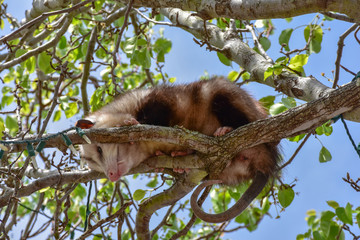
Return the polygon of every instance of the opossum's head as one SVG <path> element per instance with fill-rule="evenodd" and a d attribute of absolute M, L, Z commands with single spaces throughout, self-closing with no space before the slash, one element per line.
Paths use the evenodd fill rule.
<path fill-rule="evenodd" d="M 81 156 L 87 162 L 89 167 L 93 170 L 101 172 L 104 172 L 111 181 L 117 181 L 122 176 L 129 172 L 130 169 L 136 166 L 147 158 L 150 157 L 143 145 L 143 143 L 134 143 L 123 143 L 115 144 L 111 143 L 97 144 L 85 144 L 80 146 Z M 87 120 L 79 120 L 76 125 L 81 128 L 103 128 L 123 126 L 125 121 L 129 124 L 137 124 L 137 121 L 128 114 L 114 114 L 95 112 L 94 114 L 87 118 Z"/>
<path fill-rule="evenodd" d="M 137 143 L 122 143 L 120 144 L 87 144 L 81 146 L 81 154 L 82 158 L 86 160 L 90 168 L 95 171 L 104 172 L 111 181 L 116 181 L 122 176 L 129 172 L 130 169 L 136 166 L 150 156 L 141 148 L 141 144 Z"/>

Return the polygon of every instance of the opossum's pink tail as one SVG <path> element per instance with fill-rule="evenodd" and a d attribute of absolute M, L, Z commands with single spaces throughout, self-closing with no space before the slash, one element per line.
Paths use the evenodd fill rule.
<path fill-rule="evenodd" d="M 213 223 L 219 223 L 227 221 L 237 216 L 248 207 L 248 206 L 260 193 L 265 186 L 268 180 L 268 176 L 258 171 L 255 176 L 251 184 L 239 200 L 229 209 L 224 212 L 217 214 L 210 214 L 205 212 L 201 209 L 197 203 L 198 196 L 202 190 L 206 187 L 210 185 L 217 184 L 221 183 L 221 180 L 209 180 L 204 182 L 197 187 L 193 193 L 190 200 L 191 207 L 195 215 L 202 220 L 206 222 Z"/>

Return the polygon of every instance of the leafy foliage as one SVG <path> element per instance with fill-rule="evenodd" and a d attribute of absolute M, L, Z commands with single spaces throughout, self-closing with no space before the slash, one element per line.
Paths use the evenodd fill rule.
<path fill-rule="evenodd" d="M 43 135 L 46 130 L 60 131 L 64 125 L 71 125 L 86 112 L 87 104 L 91 111 L 96 111 L 121 94 L 132 89 L 153 87 L 159 84 L 172 84 L 177 79 L 164 71 L 167 57 L 173 47 L 172 40 L 166 37 L 161 23 L 165 18 L 154 9 L 130 9 L 119 1 L 101 0 L 89 3 L 81 2 L 82 6 L 77 8 L 70 4 L 63 13 L 54 13 L 57 9 L 51 9 L 50 13 L 19 35 L 15 34 L 11 37 L 2 41 L 1 59 L 0 138 L 6 140 L 26 137 L 30 134 Z M 96 239 L 136 239 L 134 231 L 135 214 L 140 204 L 172 185 L 177 179 L 164 174 L 134 174 L 132 179 L 126 178 L 116 183 L 103 179 L 94 181 L 94 188 L 91 192 L 88 184 L 78 184 L 76 179 L 71 183 L 46 187 L 28 196 L 11 199 L 6 207 L 1 209 L 0 237 L 5 238 L 18 231 L 13 225 L 22 218 L 29 222 L 21 227 L 21 239 L 51 235 L 55 239 L 78 237 Z M 283 54 L 264 72 L 264 80 L 270 77 L 279 77 L 289 72 L 305 76 L 304 68 L 312 54 L 320 52 L 325 28 L 322 23 L 314 22 L 302 27 L 305 45 L 303 49 L 291 49 L 295 28 L 288 28 L 281 31 L 278 41 L 274 41 L 273 35 L 277 31 L 272 20 L 243 21 L 226 18 L 208 20 L 224 31 L 235 26 L 237 35 L 257 53 L 265 55 L 275 47 Z M 191 239 L 206 235 L 207 239 L 219 239 L 225 232 L 244 228 L 251 232 L 256 230 L 262 219 L 270 215 L 276 206 L 284 210 L 292 205 L 295 196 L 294 185 L 284 184 L 275 179 L 263 191 L 255 202 L 234 220 L 235 227 L 224 225 L 220 227 L 197 220 L 189 221 L 191 215 L 187 198 L 179 201 L 160 217 L 162 222 L 153 234 L 153 239 L 169 239 L 190 225 L 190 229 L 181 235 L 182 239 Z M 334 210 L 322 212 L 318 217 L 315 211 L 308 211 L 307 221 L 310 229 L 306 233 L 298 235 L 297 239 L 345 239 L 344 231 L 349 225 L 353 227 L 360 222 L 360 211 L 349 203 L 344 208 L 332 200 L 327 203 Z M 2 194 L 11 189 L 16 191 L 34 182 L 34 178 L 44 178 L 40 171 L 33 176 L 24 170 L 23 166 L 33 165 L 26 152 L 5 153 L 1 158 L 1 178 Z M 42 150 L 35 160 L 48 177 L 55 173 L 75 172 L 80 166 L 80 158 L 72 153 L 64 154 L 56 150 Z M 215 213 L 223 212 L 243 195 L 248 183 L 231 188 L 219 187 L 211 191 L 211 207 Z M 260 100 L 271 115 L 276 115 L 295 107 L 298 102 L 292 97 L 265 96 Z M 242 70 L 229 72 L 228 77 L 231 81 L 241 84 L 252 81 L 250 73 Z M 206 38 L 199 44 L 207 45 L 209 50 L 216 50 L 220 65 L 232 66 L 233 59 L 223 51 L 211 47 Z M 1 1 L 0 29 L 4 29 L 5 21 L 18 28 L 18 21 L 7 15 L 5 4 Z M 316 135 L 330 136 L 333 130 L 329 123 L 316 128 Z M 332 157 L 329 151 L 322 145 L 319 155 L 319 162 L 329 162 Z M 255 34 L 254 45 L 247 40 L 253 37 L 248 29 L 254 29 Z M 129 185 L 141 182 L 141 187 L 134 191 Z M 288 139 L 296 142 L 300 141 L 304 134 Z M 36 221 L 41 217 L 44 223 L 43 227 L 37 226 Z M 180 28 L 185 26 L 171 25 Z"/>

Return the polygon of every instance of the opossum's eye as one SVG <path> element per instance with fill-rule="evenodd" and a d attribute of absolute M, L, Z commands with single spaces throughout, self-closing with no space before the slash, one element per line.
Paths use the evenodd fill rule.
<path fill-rule="evenodd" d="M 97 150 L 100 155 L 102 155 L 103 152 L 101 147 L 99 146 L 97 146 Z"/>

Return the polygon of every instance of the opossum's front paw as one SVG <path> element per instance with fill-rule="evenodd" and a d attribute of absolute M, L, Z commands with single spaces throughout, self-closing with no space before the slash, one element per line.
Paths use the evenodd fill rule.
<path fill-rule="evenodd" d="M 220 136 L 222 136 L 232 131 L 234 129 L 231 127 L 223 126 L 225 127 L 220 127 L 215 131 L 213 135 L 217 137 Z"/>
<path fill-rule="evenodd" d="M 194 153 L 194 150 L 188 149 L 189 150 L 176 151 L 172 151 L 171 154 L 172 157 L 181 156 L 186 156 Z"/>
<path fill-rule="evenodd" d="M 184 173 L 185 172 L 187 173 L 191 170 L 188 168 L 173 168 L 173 171 L 179 173 Z"/>
<path fill-rule="evenodd" d="M 162 156 L 166 154 L 160 150 L 156 150 L 155 152 L 155 156 Z"/>
<path fill-rule="evenodd" d="M 126 125 L 127 126 L 141 124 L 134 118 L 129 118 L 131 119 L 124 120 L 124 125 Z"/>

